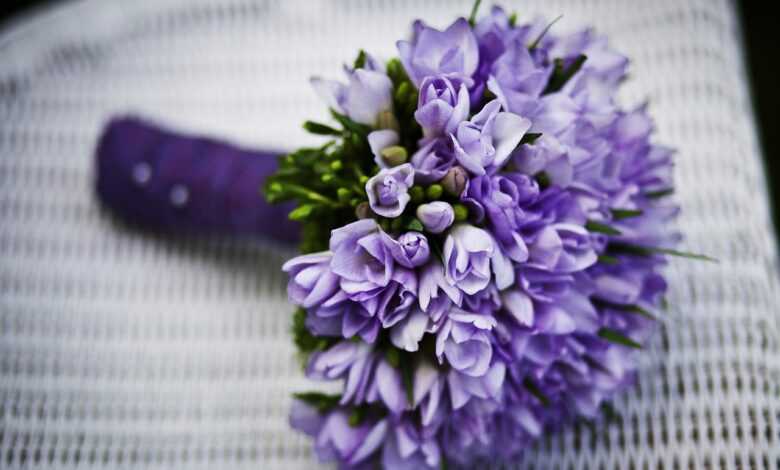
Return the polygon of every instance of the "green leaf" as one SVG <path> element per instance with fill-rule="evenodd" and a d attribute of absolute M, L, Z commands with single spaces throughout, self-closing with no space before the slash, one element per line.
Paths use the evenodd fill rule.
<path fill-rule="evenodd" d="M 551 400 L 547 397 L 530 377 L 526 377 L 523 381 L 524 386 L 541 404 L 545 406 L 549 406 Z"/>
<path fill-rule="evenodd" d="M 468 20 L 470 25 L 473 27 L 476 23 L 476 18 L 481 2 L 481 0 L 475 0 L 475 1 L 472 7 L 470 15 Z"/>
<path fill-rule="evenodd" d="M 328 347 L 333 339 L 314 336 L 305 325 L 306 315 L 306 311 L 301 308 L 297 308 L 293 316 L 292 332 L 293 340 L 300 352 L 306 355 L 312 352 L 324 349 Z"/>
<path fill-rule="evenodd" d="M 657 199 L 665 197 L 674 194 L 674 188 L 669 188 L 661 190 L 654 191 L 650 191 L 643 194 L 646 198 L 653 199 Z"/>
<path fill-rule="evenodd" d="M 608 235 L 621 235 L 620 231 L 610 226 L 596 221 L 590 220 L 586 222 L 585 228 L 591 232 L 602 233 Z"/>
<path fill-rule="evenodd" d="M 365 414 L 367 408 L 360 406 L 359 407 L 355 407 L 349 417 L 348 422 L 350 426 L 355 427 L 359 425 L 363 421 Z"/>
<path fill-rule="evenodd" d="M 358 123 L 354 121 L 350 118 L 332 109 L 330 111 L 334 119 L 340 123 L 345 130 L 348 130 L 362 137 L 366 136 L 372 131 L 371 127 L 364 124 Z"/>
<path fill-rule="evenodd" d="M 343 133 L 341 131 L 324 124 L 312 121 L 307 121 L 303 123 L 303 128 L 307 131 L 314 134 L 321 135 L 340 135 Z"/>
<path fill-rule="evenodd" d="M 672 249 L 660 248 L 652 248 L 652 251 L 659 253 L 677 257 L 679 257 L 697 260 L 719 263 L 719 260 L 702 254 L 693 253 L 680 251 Z"/>
<path fill-rule="evenodd" d="M 608 265 L 615 265 L 619 263 L 619 258 L 607 255 L 599 255 L 597 259 L 598 262 Z"/>
<path fill-rule="evenodd" d="M 519 145 L 527 144 L 531 144 L 535 143 L 536 140 L 542 136 L 542 133 L 539 133 L 529 132 L 524 134 L 520 141 Z"/>
<path fill-rule="evenodd" d="M 552 20 L 537 37 L 533 42 L 529 44 L 528 49 L 532 50 L 536 48 L 544 37 L 549 31 L 553 25 L 557 23 L 564 15 L 560 15 Z"/>
<path fill-rule="evenodd" d="M 645 309 L 635 304 L 619 304 L 592 297 L 591 301 L 593 305 L 599 308 L 607 308 L 613 310 L 640 315 L 652 320 L 657 320 L 656 317 Z"/>
<path fill-rule="evenodd" d="M 322 413 L 326 412 L 335 407 L 338 406 L 341 396 L 333 394 L 334 395 L 313 391 L 308 392 L 301 392 L 293 393 L 294 398 L 303 402 L 314 408 L 319 412 Z"/>
<path fill-rule="evenodd" d="M 510 27 L 514 28 L 517 22 L 518 16 L 517 12 L 512 12 L 510 16 L 509 17 L 508 22 Z"/>
<path fill-rule="evenodd" d="M 638 343 L 619 332 L 608 328 L 602 328 L 598 331 L 597 335 L 603 339 L 609 342 L 637 349 L 641 349 L 643 347 Z"/>
<path fill-rule="evenodd" d="M 641 216 L 644 212 L 642 210 L 624 209 L 609 209 L 612 215 L 614 220 L 622 220 L 635 217 Z"/>
<path fill-rule="evenodd" d="M 584 54 L 581 54 L 567 66 L 564 65 L 563 59 L 555 59 L 553 72 L 547 85 L 542 94 L 547 94 L 556 92 L 562 89 L 565 85 L 580 69 L 585 62 L 587 58 Z"/>
<path fill-rule="evenodd" d="M 314 210 L 316 206 L 312 204 L 304 204 L 299 206 L 293 210 L 287 215 L 290 220 L 299 221 L 304 220 L 310 216 Z"/>
<path fill-rule="evenodd" d="M 416 231 L 420 232 L 424 231 L 424 227 L 419 219 L 415 218 L 414 218 L 407 224 L 406 229 L 412 231 Z"/>
<path fill-rule="evenodd" d="M 650 257 L 656 254 L 659 254 L 698 260 L 718 263 L 717 259 L 705 255 L 680 251 L 672 249 L 656 247 L 648 247 L 620 242 L 612 242 L 607 246 L 608 250 L 614 253 L 621 253 L 643 257 Z"/>
<path fill-rule="evenodd" d="M 360 69 L 365 67 L 367 56 L 366 52 L 362 49 L 360 49 L 358 55 L 355 60 L 353 68 L 356 69 Z"/>
<path fill-rule="evenodd" d="M 547 188 L 551 185 L 551 181 L 549 175 L 542 171 L 534 175 L 534 178 L 542 191 Z"/>
<path fill-rule="evenodd" d="M 400 356 L 400 350 L 393 347 L 389 347 L 386 352 L 385 357 L 389 364 L 395 368 L 399 368 L 401 363 Z"/>

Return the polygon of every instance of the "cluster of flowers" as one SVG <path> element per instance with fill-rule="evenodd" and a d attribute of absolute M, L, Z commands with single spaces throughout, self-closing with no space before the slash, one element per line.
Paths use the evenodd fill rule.
<path fill-rule="evenodd" d="M 664 226 L 679 210 L 663 198 L 671 192 L 671 150 L 649 142 L 653 127 L 644 107 L 626 111 L 618 108 L 614 97 L 629 62 L 590 30 L 556 38 L 543 21 L 519 25 L 498 6 L 478 22 L 461 18 L 442 31 L 415 21 L 411 40 L 397 42 L 400 58 L 384 64 L 361 51 L 346 84 L 314 78 L 314 87 L 328 102 L 342 129 L 308 121 L 305 127 L 314 133 L 339 136 L 321 148 L 305 149 L 282 158 L 281 169 L 265 186 L 270 200 L 296 199 L 300 204 L 290 217 L 304 222 L 304 254 L 285 263 L 290 300 L 300 307 L 295 317 L 295 339 L 305 357 L 308 378 L 344 381 L 340 395 L 312 392 L 295 395 L 291 425 L 314 437 L 316 454 L 347 467 L 382 464 L 388 468 L 433 468 L 515 457 L 534 440 L 575 416 L 595 417 L 604 400 L 633 382 L 637 350 L 649 338 L 667 286 L 659 270 L 679 237 Z"/>

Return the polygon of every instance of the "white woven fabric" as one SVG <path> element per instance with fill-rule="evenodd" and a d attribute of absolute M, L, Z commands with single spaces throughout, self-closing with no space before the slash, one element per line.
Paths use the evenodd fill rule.
<path fill-rule="evenodd" d="M 281 263 L 292 251 L 253 241 L 167 239 L 126 229 L 99 208 L 92 190 L 92 154 L 100 127 L 114 113 L 134 111 L 187 131 L 204 132 L 245 144 L 274 148 L 293 148 L 309 141 L 299 126 L 304 119 L 324 116 L 324 109 L 306 83 L 311 74 L 338 76 L 340 64 L 353 58 L 358 47 L 388 57 L 415 16 L 440 26 L 458 14 L 468 14 L 471 0 L 161 1 L 92 1 L 67 3 L 6 26 L 0 34 L 0 468 L 312 468 L 316 462 L 307 439 L 287 428 L 290 392 L 309 388 L 299 369 L 288 332 L 292 309 L 286 303 Z M 639 385 L 614 402 L 620 417 L 592 428 L 581 424 L 541 442 L 523 458 L 520 469 L 777 469 L 780 465 L 780 414 L 777 257 L 768 221 L 766 193 L 745 79 L 735 7 L 725 1 L 530 0 L 509 2 L 522 16 L 565 14 L 556 31 L 593 24 L 634 61 L 624 95 L 626 106 L 648 98 L 659 128 L 658 140 L 679 147 L 676 174 L 686 248 L 720 258 L 720 264 L 675 260 L 668 271 L 672 286 L 666 327 L 644 359 Z"/>

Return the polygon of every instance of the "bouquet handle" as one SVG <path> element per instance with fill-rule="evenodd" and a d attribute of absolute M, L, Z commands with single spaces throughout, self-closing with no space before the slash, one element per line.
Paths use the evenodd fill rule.
<path fill-rule="evenodd" d="M 276 171 L 279 152 L 243 149 L 215 139 L 178 134 L 136 117 L 119 117 L 110 121 L 103 130 L 96 152 L 96 189 L 99 200 L 114 214 L 124 221 L 156 231 L 195 234 L 252 235 L 293 243 L 299 239 L 299 225 L 287 218 L 290 208 L 289 204 L 269 205 L 260 192 L 265 178 Z"/>

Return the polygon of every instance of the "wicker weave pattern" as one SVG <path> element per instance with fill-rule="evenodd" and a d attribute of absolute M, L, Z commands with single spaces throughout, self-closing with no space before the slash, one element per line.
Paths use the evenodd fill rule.
<path fill-rule="evenodd" d="M 73 1 L 5 27 L 0 39 L 0 468 L 312 468 L 314 459 L 307 440 L 287 428 L 289 392 L 311 387 L 301 375 L 288 334 L 290 312 L 279 267 L 292 251 L 257 241 L 173 239 L 128 230 L 100 209 L 92 193 L 92 154 L 99 128 L 114 112 L 134 111 L 184 129 L 269 148 L 295 148 L 311 140 L 299 127 L 302 120 L 325 115 L 306 79 L 313 74 L 335 76 L 360 47 L 388 58 L 413 17 L 422 17 L 439 26 L 470 9 L 470 0 L 152 1 Z M 777 469 L 780 465 L 780 414 L 777 256 L 768 221 L 766 196 L 733 5 L 721 0 L 531 0 L 509 3 L 522 14 L 565 15 L 559 30 L 593 24 L 634 60 L 623 98 L 626 106 L 649 98 L 660 141 L 678 146 L 677 184 L 687 248 L 717 257 L 721 264 L 675 261 L 669 268 L 672 289 L 666 326 L 644 361 L 639 385 L 615 401 L 618 416 L 593 428 L 582 423 L 539 444 L 518 467 L 539 469 Z"/>

